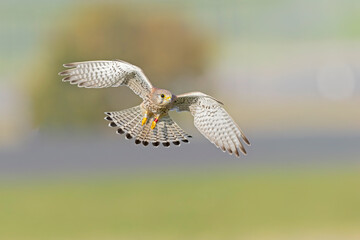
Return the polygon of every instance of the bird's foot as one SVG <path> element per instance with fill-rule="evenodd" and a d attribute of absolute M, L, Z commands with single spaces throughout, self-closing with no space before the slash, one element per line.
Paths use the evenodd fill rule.
<path fill-rule="evenodd" d="M 142 127 L 147 121 L 147 117 L 144 117 L 142 120 Z"/>
<path fill-rule="evenodd" d="M 158 118 L 155 118 L 153 122 L 152 121 L 151 129 L 154 129 L 155 128 L 158 121 Z"/>
<path fill-rule="evenodd" d="M 145 123 L 146 124 L 148 117 L 148 112 L 146 112 L 142 120 L 142 127 Z"/>

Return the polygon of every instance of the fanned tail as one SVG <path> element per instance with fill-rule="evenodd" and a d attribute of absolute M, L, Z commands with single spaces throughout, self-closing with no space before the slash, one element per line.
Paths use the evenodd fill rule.
<path fill-rule="evenodd" d="M 140 122 L 140 127 L 141 125 L 141 121 L 143 116 L 143 112 L 140 106 L 136 106 L 136 107 L 131 108 L 120 111 L 114 112 L 106 112 L 104 113 L 108 116 L 104 118 L 109 121 L 110 121 L 109 126 L 111 127 L 118 128 L 117 131 L 118 134 L 125 134 L 126 139 L 131 139 L 134 137 L 131 133 L 132 129 L 134 129 Z"/>
<path fill-rule="evenodd" d="M 161 144 L 166 147 L 169 147 L 171 143 L 178 146 L 183 142 L 188 143 L 191 137 L 172 120 L 169 115 L 165 115 L 160 118 L 155 128 L 156 129 L 151 129 L 151 125 L 154 119 L 152 115 L 144 125 L 141 124 L 145 111 L 139 106 L 115 112 L 106 112 L 106 120 L 110 121 L 109 126 L 118 128 L 117 131 L 118 134 L 125 134 L 126 139 L 130 139 L 134 138 L 137 145 L 141 143 L 146 147 L 150 142 L 153 146 L 157 147 Z"/>
<path fill-rule="evenodd" d="M 169 147 L 171 142 L 172 143 L 177 146 L 178 146 L 183 142 L 187 143 L 189 142 L 188 138 L 193 138 L 189 135 L 183 130 L 171 119 L 169 115 L 166 114 L 159 119 L 159 121 L 156 126 L 155 129 L 149 131 L 144 135 L 145 137 L 146 135 L 145 140 L 152 143 L 152 145 L 156 147 L 160 145 L 160 142 L 164 147 Z M 149 122 L 149 128 L 153 120 L 152 118 Z"/>

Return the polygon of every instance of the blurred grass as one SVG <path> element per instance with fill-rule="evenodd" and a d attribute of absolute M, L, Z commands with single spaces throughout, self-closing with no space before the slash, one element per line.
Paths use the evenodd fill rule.
<path fill-rule="evenodd" d="M 284 234 L 311 233 L 355 234 L 359 237 L 360 215 L 360 179 L 359 168 L 352 169 L 304 170 L 287 169 L 281 170 L 252 169 L 247 172 L 231 170 L 201 173 L 178 173 L 111 178 L 71 179 L 64 181 L 31 181 L 27 183 L 11 184 L 2 183 L 0 187 L 0 239 L 232 239 L 244 236 L 264 236 L 268 237 Z"/>

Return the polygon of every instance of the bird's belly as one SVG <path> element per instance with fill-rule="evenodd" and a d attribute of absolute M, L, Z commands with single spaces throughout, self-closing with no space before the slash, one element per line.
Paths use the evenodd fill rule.
<path fill-rule="evenodd" d="M 153 113 L 154 114 L 164 114 L 168 112 L 170 110 L 166 107 L 157 105 L 152 103 L 146 102 L 145 101 L 142 105 L 144 109 L 148 111 Z"/>

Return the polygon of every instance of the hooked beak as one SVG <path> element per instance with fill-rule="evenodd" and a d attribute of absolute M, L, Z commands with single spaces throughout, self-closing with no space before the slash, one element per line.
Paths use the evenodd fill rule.
<path fill-rule="evenodd" d="M 170 101 L 171 100 L 171 96 L 165 98 L 166 101 Z"/>

